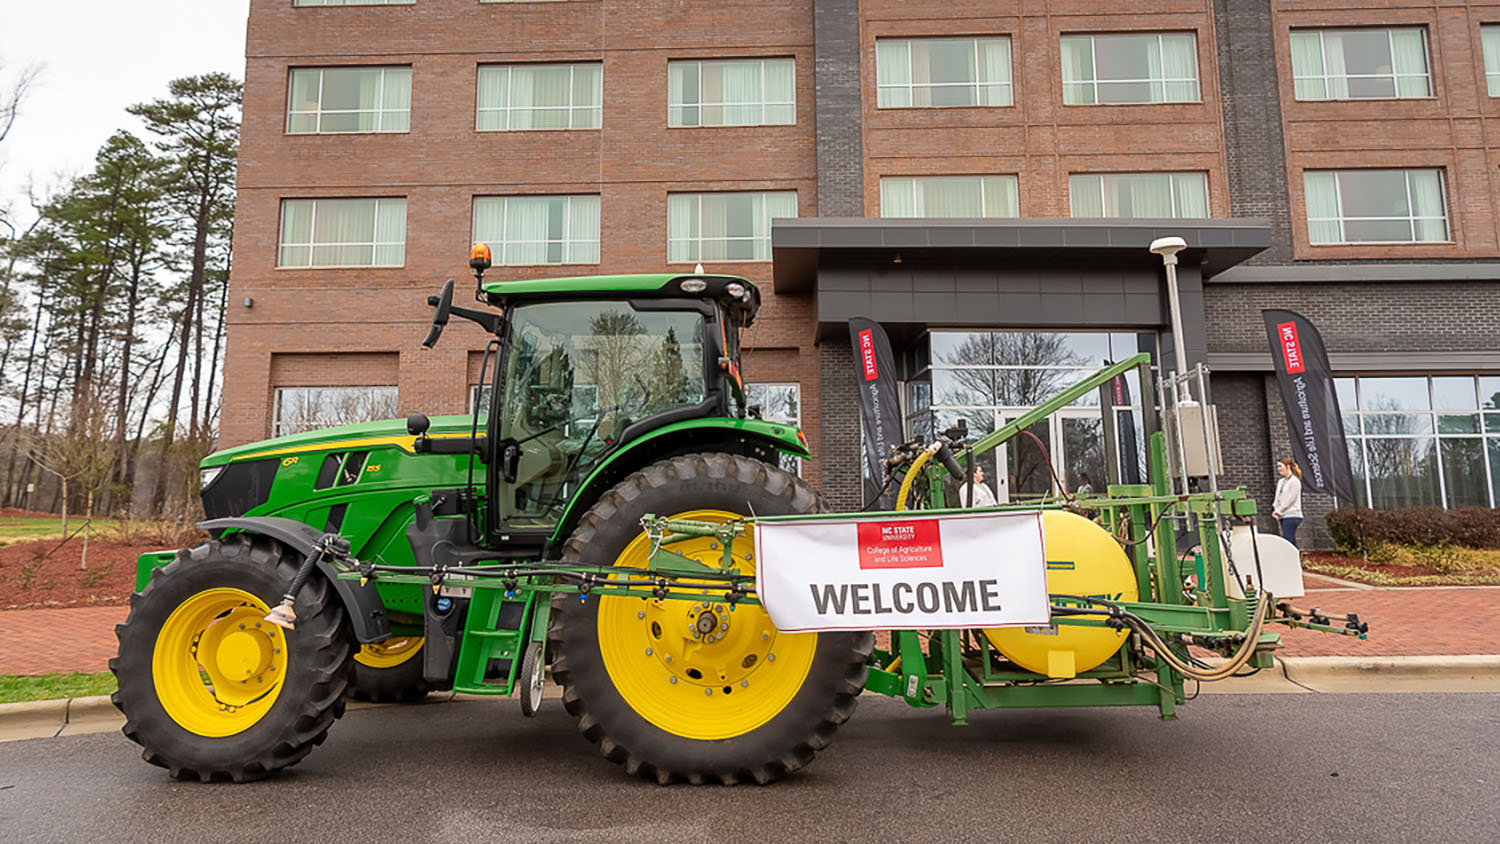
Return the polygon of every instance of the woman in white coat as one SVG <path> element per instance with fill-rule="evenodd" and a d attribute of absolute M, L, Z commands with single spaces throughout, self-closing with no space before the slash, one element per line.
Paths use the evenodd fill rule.
<path fill-rule="evenodd" d="M 1273 515 L 1279 522 L 1281 535 L 1296 547 L 1296 532 L 1303 520 L 1301 497 L 1301 469 L 1292 458 L 1281 458 L 1275 466 L 1280 477 L 1277 484 L 1273 501 Z"/>

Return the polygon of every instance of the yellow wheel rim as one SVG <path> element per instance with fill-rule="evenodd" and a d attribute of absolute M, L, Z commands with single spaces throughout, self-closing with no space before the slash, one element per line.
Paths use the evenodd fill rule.
<path fill-rule="evenodd" d="M 424 641 L 423 637 L 408 636 L 400 638 L 393 636 L 385 642 L 380 644 L 362 646 L 355 656 L 355 662 L 376 669 L 387 669 L 396 667 L 410 660 L 420 652 Z"/>
<path fill-rule="evenodd" d="M 618 693 L 638 714 L 660 729 L 685 738 L 705 740 L 727 739 L 748 733 L 769 722 L 791 702 L 808 677 L 817 644 L 817 634 L 780 634 L 760 606 L 740 605 L 732 610 L 724 602 L 601 596 L 598 600 L 598 637 L 604 665 Z M 715 539 L 703 537 L 672 544 L 670 550 L 716 568 L 722 564 L 722 550 Z M 645 568 L 651 544 L 644 532 L 626 547 L 614 564 L 618 567 Z M 734 540 L 735 559 L 742 573 L 755 573 L 753 538 L 747 535 Z M 717 522 L 738 518 L 737 514 L 716 510 L 699 510 L 676 514 L 670 518 Z"/>
<path fill-rule="evenodd" d="M 159 701 L 168 715 L 181 727 L 200 736 L 221 737 L 237 734 L 253 726 L 271 709 L 282 687 L 286 671 L 287 647 L 283 629 L 263 620 L 269 609 L 263 601 L 246 591 L 230 588 L 213 588 L 192 595 L 172 612 L 158 634 L 153 653 L 153 679 Z"/>

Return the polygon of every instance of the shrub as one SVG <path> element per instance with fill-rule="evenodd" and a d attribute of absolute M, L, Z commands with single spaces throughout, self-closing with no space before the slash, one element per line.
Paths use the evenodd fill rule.
<path fill-rule="evenodd" d="M 1330 535 L 1339 548 L 1348 553 L 1379 553 L 1381 546 L 1387 544 L 1433 548 L 1455 546 L 1467 548 L 1500 549 L 1500 511 L 1482 507 L 1469 507 L 1446 510 L 1435 507 L 1413 507 L 1388 510 L 1341 508 L 1329 513 L 1326 522 Z"/>

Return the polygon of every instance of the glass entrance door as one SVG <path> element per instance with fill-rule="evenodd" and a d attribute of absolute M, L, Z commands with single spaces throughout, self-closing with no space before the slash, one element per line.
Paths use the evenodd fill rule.
<path fill-rule="evenodd" d="M 1001 502 L 1019 503 L 1048 496 L 1053 490 L 1052 472 L 1047 458 L 1054 450 L 1053 417 L 1036 422 L 1026 429 L 1033 437 L 1022 432 L 997 448 L 997 463 L 1003 469 L 996 481 L 997 493 Z M 1011 413 L 998 415 L 996 424 L 1003 425 L 1015 419 L 1019 414 Z"/>

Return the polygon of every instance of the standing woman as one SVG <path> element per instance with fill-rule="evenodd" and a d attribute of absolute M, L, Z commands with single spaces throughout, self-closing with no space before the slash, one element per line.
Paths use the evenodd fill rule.
<path fill-rule="evenodd" d="M 1296 532 L 1303 520 L 1301 497 L 1301 469 L 1292 458 L 1281 458 L 1275 466 L 1280 477 L 1277 483 L 1273 503 L 1273 515 L 1279 522 L 1281 535 L 1296 547 Z"/>

